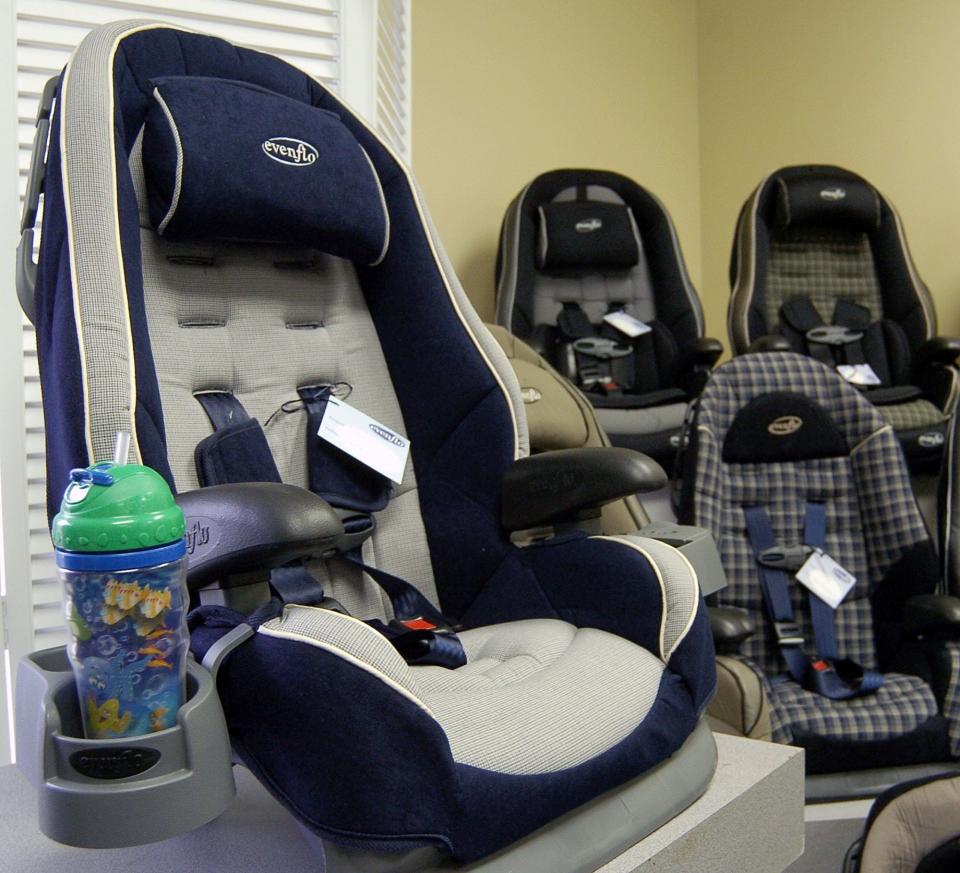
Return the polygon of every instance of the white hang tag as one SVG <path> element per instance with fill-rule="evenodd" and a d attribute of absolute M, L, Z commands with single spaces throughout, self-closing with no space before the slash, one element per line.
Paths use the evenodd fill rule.
<path fill-rule="evenodd" d="M 856 582 L 856 578 L 820 549 L 816 549 L 796 573 L 796 577 L 802 584 L 828 604 L 833 609 L 837 609 Z"/>
<path fill-rule="evenodd" d="M 401 484 L 410 446 L 409 440 L 341 400 L 331 397 L 327 403 L 317 435 L 396 483 Z"/>
<path fill-rule="evenodd" d="M 608 313 L 604 315 L 603 320 L 629 337 L 634 338 L 650 332 L 652 329 L 649 325 L 621 310 Z"/>
<path fill-rule="evenodd" d="M 881 380 L 871 366 L 866 362 L 861 364 L 845 364 L 837 365 L 836 369 L 841 376 L 854 385 L 867 386 L 875 386 L 881 384 Z"/>

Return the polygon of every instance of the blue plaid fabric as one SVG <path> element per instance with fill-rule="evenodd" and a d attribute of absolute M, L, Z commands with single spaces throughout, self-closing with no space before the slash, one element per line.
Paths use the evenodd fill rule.
<path fill-rule="evenodd" d="M 761 674 L 777 678 L 767 683 L 774 715 L 774 739 L 790 743 L 794 728 L 827 737 L 868 740 L 893 737 L 911 730 L 938 710 L 930 688 L 918 678 L 891 674 L 880 692 L 850 701 L 833 701 L 805 690 L 781 676 L 785 668 L 762 603 L 758 567 L 747 535 L 744 506 L 763 505 L 780 545 L 802 544 L 806 503 L 823 502 L 826 512 L 825 551 L 856 577 L 857 582 L 834 615 L 839 654 L 871 669 L 877 666 L 871 594 L 906 550 L 930 538 L 914 498 L 898 439 L 876 408 L 830 369 L 805 356 L 785 353 L 741 356 L 716 370 L 701 396 L 697 418 L 694 520 L 714 533 L 727 575 L 729 587 L 717 595 L 718 604 L 741 607 L 752 613 L 758 631 L 742 645 L 743 660 Z M 849 456 L 790 462 L 728 464 L 721 459 L 724 438 L 737 413 L 754 398 L 775 391 L 790 391 L 806 395 L 825 408 L 849 447 Z M 790 597 L 810 655 L 816 654 L 806 588 L 794 581 Z"/>
<path fill-rule="evenodd" d="M 952 755 L 960 758 L 960 643 L 951 642 L 946 644 L 950 656 L 951 668 L 949 685 L 943 704 L 943 713 L 947 720 Z"/>

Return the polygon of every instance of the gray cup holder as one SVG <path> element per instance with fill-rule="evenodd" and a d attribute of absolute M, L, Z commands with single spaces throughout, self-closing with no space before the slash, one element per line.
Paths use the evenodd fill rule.
<path fill-rule="evenodd" d="M 19 663 L 16 694 L 17 765 L 38 791 L 39 828 L 50 838 L 69 845 L 96 848 L 108 848 L 149 843 L 192 830 L 219 816 L 230 804 L 235 794 L 228 734 L 212 675 L 191 659 L 188 663 L 186 699 L 174 727 L 144 736 L 103 740 L 84 739 L 79 703 L 73 675 L 64 646 L 35 652 Z"/>

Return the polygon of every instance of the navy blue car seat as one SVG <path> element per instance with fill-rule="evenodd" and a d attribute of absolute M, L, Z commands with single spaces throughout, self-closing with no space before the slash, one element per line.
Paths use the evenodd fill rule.
<path fill-rule="evenodd" d="M 865 179 L 838 166 L 787 166 L 768 175 L 742 206 L 734 239 L 730 268 L 731 295 L 728 311 L 728 335 L 735 355 L 768 343 L 771 336 L 783 337 L 793 351 L 809 355 L 830 366 L 869 365 L 875 375 L 861 388 L 896 430 L 912 469 L 935 471 L 941 455 L 945 423 L 956 402 L 958 340 L 938 337 L 934 303 L 912 260 L 898 213 L 890 202 Z"/>
<path fill-rule="evenodd" d="M 61 77 L 52 118 L 35 307 L 45 418 L 51 512 L 71 469 L 111 457 L 115 432 L 132 434 L 131 459 L 158 469 L 184 502 L 193 495 L 247 494 L 254 515 L 281 511 L 235 483 L 311 490 L 344 522 L 346 547 L 271 572 L 272 593 L 250 613 L 224 588 L 205 586 L 191 619 L 193 652 L 200 662 L 238 628 L 256 631 L 227 654 L 216 677 L 234 752 L 311 834 L 358 852 L 401 853 L 429 848 L 462 863 L 490 854 L 607 792 L 646 792 L 629 821 L 602 832 L 583 850 L 597 865 L 695 800 L 712 776 L 716 748 L 701 715 L 714 687 L 713 647 L 695 573 L 681 553 L 655 540 L 570 533 L 519 549 L 501 520 L 503 477 L 529 461 L 523 402 L 510 366 L 470 305 L 437 239 L 411 174 L 380 138 L 314 79 L 274 57 L 160 23 L 124 22 L 96 29 L 81 43 Z M 393 482 L 316 435 L 328 409 L 344 402 L 374 419 L 373 436 L 410 445 L 404 473 Z M 562 870 L 566 860 L 546 855 L 531 869 Z M 409 650 L 390 641 L 417 631 Z"/>
<path fill-rule="evenodd" d="M 712 605 L 745 610 L 753 620 L 755 632 L 741 643 L 738 657 L 763 678 L 771 702 L 774 739 L 805 747 L 808 775 L 929 764 L 960 757 L 960 601 L 944 593 L 933 545 L 914 498 L 902 451 L 890 425 L 867 399 L 833 370 L 806 356 L 782 352 L 744 355 L 716 369 L 700 397 L 691 430 L 680 509 L 682 520 L 707 527 L 716 538 L 729 584 Z M 815 549 L 821 549 L 856 579 L 836 609 L 804 587 L 794 575 Z"/>
<path fill-rule="evenodd" d="M 699 391 L 706 373 L 723 351 L 718 341 L 705 338 L 702 306 L 688 274 L 670 214 L 657 197 L 631 179 L 614 172 L 585 169 L 566 169 L 543 173 L 530 182 L 509 205 L 503 221 L 497 259 L 497 322 L 531 346 L 586 394 L 613 444 L 643 451 L 666 465 L 675 453 L 687 403 Z M 609 321 L 623 314 L 643 324 L 635 337 Z"/>

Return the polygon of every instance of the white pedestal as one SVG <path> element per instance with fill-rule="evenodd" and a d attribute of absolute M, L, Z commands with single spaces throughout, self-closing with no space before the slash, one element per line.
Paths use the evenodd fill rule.
<path fill-rule="evenodd" d="M 675 819 L 603 867 L 599 873 L 688 873 L 781 873 L 803 850 L 803 755 L 798 749 L 717 735 L 719 762 L 715 777 L 704 796 Z M 14 767 L 0 768 L 0 870 L 22 873 L 96 873 L 127 870 L 162 870 L 166 873 L 240 873 L 279 870 L 289 873 L 320 873 L 322 866 L 287 812 L 267 794 L 243 768 L 236 768 L 238 799 L 221 818 L 192 833 L 152 845 L 114 850 L 81 850 L 54 843 L 38 832 L 34 791 Z"/>
<path fill-rule="evenodd" d="M 802 750 L 791 747 L 717 734 L 718 766 L 713 781 L 704 795 L 683 813 L 603 867 L 598 873 L 771 873 L 780 873 L 803 853 L 804 841 L 804 771 Z"/>

